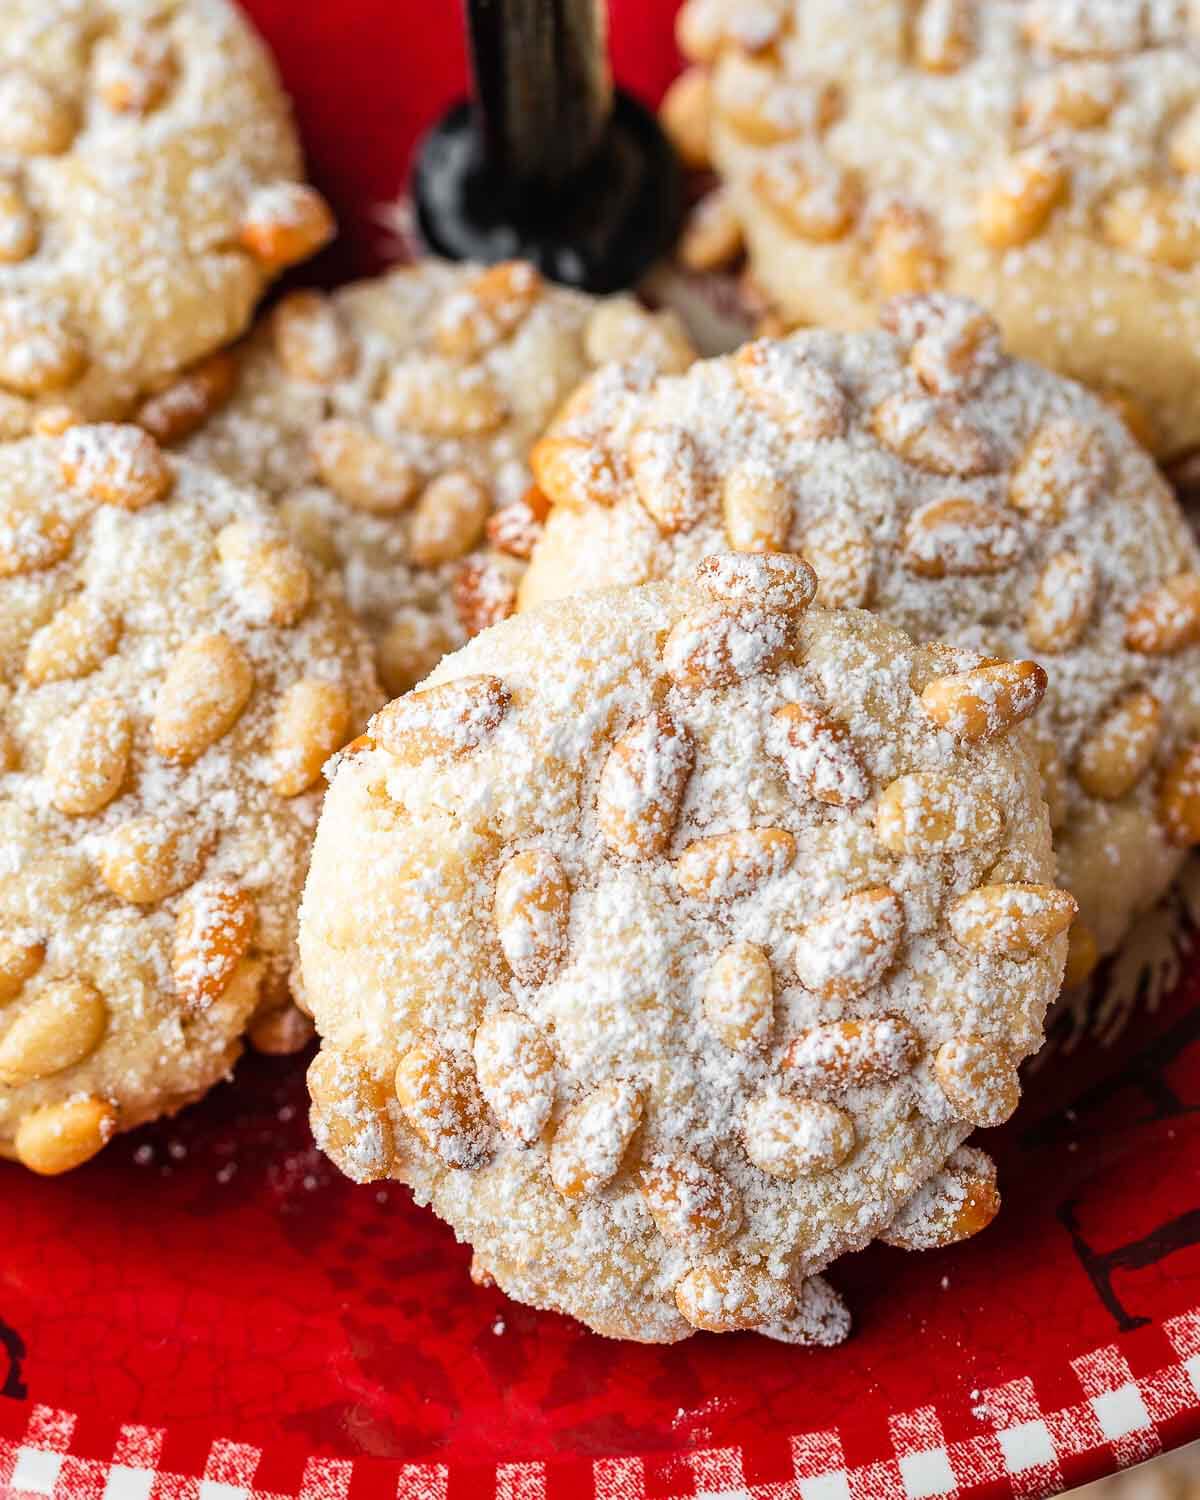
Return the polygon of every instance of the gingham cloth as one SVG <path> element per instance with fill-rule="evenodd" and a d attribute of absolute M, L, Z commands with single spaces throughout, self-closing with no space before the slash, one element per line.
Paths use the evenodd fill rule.
<path fill-rule="evenodd" d="M 872 1460 L 848 1455 L 836 1429 L 652 1458 L 634 1456 L 492 1464 L 408 1464 L 372 1458 L 308 1458 L 290 1487 L 273 1488 L 259 1478 L 265 1457 L 259 1448 L 226 1439 L 214 1440 L 198 1472 L 180 1472 L 170 1461 L 170 1431 L 142 1426 L 122 1426 L 107 1457 L 74 1452 L 77 1418 L 68 1412 L 20 1402 L 0 1411 L 0 1427 L 10 1426 L 13 1412 L 25 1413 L 24 1431 L 0 1441 L 0 1495 L 6 1500 L 380 1500 L 456 1500 L 486 1496 L 501 1500 L 776 1500 L 925 1500 L 929 1497 L 1018 1497 L 1029 1500 L 1058 1493 L 1099 1475 L 1143 1461 L 1200 1434 L 1200 1313 L 1199 1309 L 1174 1318 L 1137 1346 L 1141 1357 L 1163 1362 L 1136 1373 L 1123 1346 L 1111 1344 L 1069 1362 L 1079 1398 L 1066 1405 L 1043 1404 L 1032 1377 L 973 1392 L 968 1411 L 926 1405 L 888 1418 L 888 1454 Z"/>

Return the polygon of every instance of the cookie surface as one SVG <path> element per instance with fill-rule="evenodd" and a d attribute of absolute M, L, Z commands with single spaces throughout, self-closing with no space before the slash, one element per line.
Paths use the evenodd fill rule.
<path fill-rule="evenodd" d="M 652 368 L 683 369 L 693 355 L 672 317 L 652 317 L 627 296 L 598 300 L 548 284 L 528 264 L 506 263 L 485 270 L 427 262 L 323 296 L 307 291 L 287 297 L 241 355 L 232 394 L 189 440 L 186 451 L 266 490 L 311 557 L 344 573 L 349 602 L 378 640 L 380 677 L 393 694 L 408 689 L 468 636 L 512 611 L 517 581 L 542 520 L 526 505 L 528 448 L 590 367 L 609 357 L 642 357 Z M 490 561 L 480 551 L 486 532 L 492 541 Z M 184 408 L 185 421 L 196 421 L 200 405 Z"/>
<path fill-rule="evenodd" d="M 1133 397 L 1150 416 L 1157 450 L 1169 456 L 1200 443 L 1200 192 L 1200 34 L 1187 6 L 1063 0 L 869 0 L 848 17 L 838 0 L 739 6 L 727 0 L 691 0 L 680 19 L 680 41 L 711 76 L 704 94 L 712 153 L 745 232 L 754 278 L 789 321 L 853 329 L 871 325 L 879 304 L 891 295 L 939 289 L 975 297 L 997 315 L 1011 349 L 1119 397 Z"/>
<path fill-rule="evenodd" d="M 64 404 L 84 419 L 126 414 L 136 397 L 241 333 L 268 281 L 284 266 L 309 255 L 333 232 L 329 212 L 315 191 L 300 184 L 301 158 L 290 110 L 266 50 L 230 0 L 7 0 L 0 15 L 0 432 L 9 437 L 28 431 L 40 406 Z"/>
<path fill-rule="evenodd" d="M 59 439 L 24 439 L 0 447 L 0 1078 L 0 1151 L 40 1171 L 64 1170 L 97 1150 L 111 1134 L 190 1102 L 229 1070 L 249 1026 L 271 1050 L 288 1046 L 296 910 L 321 795 L 320 764 L 364 722 L 379 700 L 367 642 L 330 586 L 313 576 L 263 501 L 189 462 L 168 458 L 137 426 L 76 426 Z"/>
<path fill-rule="evenodd" d="M 1047 701 L 1036 719 L 1062 879 L 1080 901 L 1081 919 L 1073 932 L 1078 966 L 1115 947 L 1135 915 L 1157 900 L 1200 832 L 1196 743 L 1200 732 L 1200 559 L 1182 514 L 1150 460 L 1106 406 L 1071 382 L 1005 355 L 992 320 L 968 302 L 937 297 L 898 300 L 885 314 L 894 333 L 806 333 L 749 345 L 736 356 L 705 362 L 680 379 L 630 384 L 614 369 L 581 393 L 571 416 L 552 428 L 533 464 L 555 505 L 521 588 L 524 607 L 578 590 L 685 575 L 698 558 L 719 548 L 795 550 L 810 560 L 821 579 L 820 603 L 871 607 L 918 639 L 944 639 L 991 656 L 1037 658 L 1050 674 Z"/>
<path fill-rule="evenodd" d="M 1049 829 L 1024 728 L 969 747 L 936 725 L 915 692 L 960 660 L 943 648 L 920 647 L 866 612 L 805 610 L 815 580 L 802 561 L 778 558 L 714 558 L 692 582 L 604 593 L 505 621 L 441 664 L 422 689 L 390 704 L 339 761 L 320 824 L 300 919 L 305 990 L 323 1040 L 309 1076 L 317 1141 L 357 1180 L 397 1176 L 475 1246 L 477 1265 L 517 1299 L 569 1312 L 601 1333 L 652 1342 L 749 1326 L 808 1343 L 838 1337 L 828 1289 L 809 1279 L 837 1255 L 886 1231 L 899 1244 L 944 1243 L 983 1227 L 996 1208 L 992 1168 L 980 1152 L 954 1153 L 974 1124 L 1006 1117 L 1017 1101 L 1016 1063 L 1039 1044 L 1044 1011 L 1059 982 L 1073 902 L 1053 887 Z"/>

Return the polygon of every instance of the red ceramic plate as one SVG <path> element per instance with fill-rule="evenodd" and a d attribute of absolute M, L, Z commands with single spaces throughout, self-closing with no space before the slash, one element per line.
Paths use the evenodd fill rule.
<path fill-rule="evenodd" d="M 855 1312 L 856 1334 L 839 1350 L 807 1352 L 749 1337 L 697 1338 L 664 1350 L 604 1342 L 565 1318 L 530 1311 L 468 1282 L 466 1251 L 400 1188 L 355 1188 L 314 1152 L 306 1125 L 303 1061 L 246 1060 L 234 1081 L 176 1121 L 117 1140 L 95 1163 L 68 1178 L 41 1182 L 0 1163 L 0 1495 L 78 1500 L 327 1500 L 581 1497 L 734 1500 L 888 1500 L 892 1497 L 1047 1495 L 1200 1435 L 1200 965 L 1189 958 L 1200 880 L 1196 874 L 1143 928 L 1109 982 L 1108 1002 L 1132 1017 L 1113 1045 L 1059 1043 L 1036 1071 L 1018 1118 L 984 1143 L 998 1156 L 1006 1211 L 981 1239 L 947 1251 L 909 1257 L 877 1246 L 834 1270 Z M 413 0 L 253 0 L 296 96 L 316 176 L 338 206 L 348 233 L 329 274 L 369 268 L 387 253 L 378 208 L 400 190 L 413 134 L 459 86 L 462 54 L 454 10 Z M 669 7 L 631 0 L 612 5 L 618 72 L 653 95 L 673 69 Z"/>

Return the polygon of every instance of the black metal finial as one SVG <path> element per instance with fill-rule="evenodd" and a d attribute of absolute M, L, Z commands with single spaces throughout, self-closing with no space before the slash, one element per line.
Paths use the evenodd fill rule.
<path fill-rule="evenodd" d="M 425 138 L 417 159 L 413 188 L 419 231 L 432 251 L 457 259 L 496 260 L 517 257 L 531 259 L 550 278 L 600 293 L 632 285 L 674 238 L 683 202 L 678 164 L 653 115 L 610 82 L 603 0 L 466 0 L 475 99 L 456 105 Z"/>

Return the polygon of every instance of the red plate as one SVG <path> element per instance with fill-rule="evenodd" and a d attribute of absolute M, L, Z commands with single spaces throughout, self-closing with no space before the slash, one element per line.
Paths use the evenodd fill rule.
<path fill-rule="evenodd" d="M 882 1497 L 1046 1495 L 1200 1435 L 1200 965 L 1188 960 L 1200 882 L 1195 876 L 1142 930 L 1109 991 L 1133 1002 L 1136 1013 L 1118 1042 L 1045 1057 L 1016 1120 L 984 1142 L 998 1157 L 1006 1205 L 999 1222 L 975 1243 L 916 1257 L 878 1247 L 839 1266 L 832 1277 L 853 1305 L 857 1332 L 840 1350 L 807 1352 L 750 1337 L 698 1337 L 666 1350 L 607 1343 L 565 1318 L 533 1312 L 468 1282 L 466 1251 L 401 1189 L 354 1188 L 311 1148 L 301 1061 L 245 1061 L 236 1080 L 175 1122 L 121 1138 L 85 1170 L 47 1183 L 0 1164 L 0 1495 L 99 1500 L 249 1500 L 253 1497 L 552 1500 L 556 1497 L 865 1500 Z M 366 269 L 387 252 L 378 207 L 399 191 L 412 135 L 458 87 L 462 44 L 449 7 L 393 0 L 253 0 L 298 101 L 314 169 L 349 229 L 337 268 Z M 669 4 L 613 3 L 619 74 L 653 94 L 672 70 Z M 1151 996 L 1174 985 L 1174 994 L 1148 1015 Z"/>

